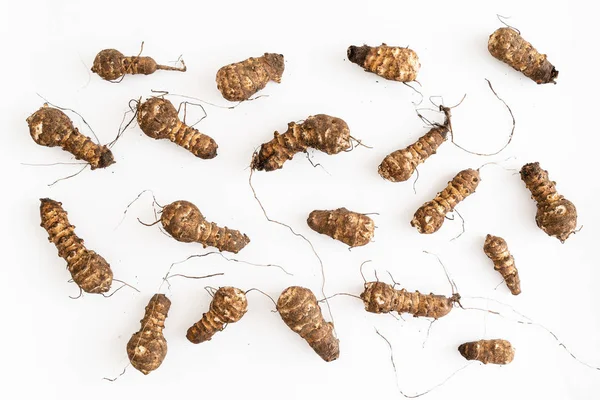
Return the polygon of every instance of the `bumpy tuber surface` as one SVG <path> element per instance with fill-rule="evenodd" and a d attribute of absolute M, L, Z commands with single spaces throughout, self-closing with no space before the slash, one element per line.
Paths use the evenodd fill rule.
<path fill-rule="evenodd" d="M 243 61 L 235 63 L 222 67 L 217 73 L 216 78 L 217 86 L 224 98 L 230 101 L 243 101 L 248 99 L 260 90 L 264 88 L 269 81 L 281 82 L 281 78 L 285 68 L 283 54 L 266 53 L 262 56 L 257 58 L 252 57 Z"/>
<path fill-rule="evenodd" d="M 275 132 L 273 140 L 263 144 L 258 152 L 254 154 L 251 165 L 251 169 L 258 170 L 271 171 L 280 169 L 287 160 L 291 160 L 297 152 L 306 152 L 309 147 L 314 148 L 331 155 L 347 150 L 351 147 L 350 131 L 346 122 L 341 119 L 322 114 L 318 114 L 307 118 L 303 123 L 299 124 L 292 122 L 288 123 L 288 130 L 282 134 Z"/>
<path fill-rule="evenodd" d="M 226 227 L 222 228 L 211 222 L 207 221 L 200 211 L 195 205 L 188 201 L 180 200 L 167 205 L 162 209 L 161 222 L 166 232 L 168 233 L 175 239 L 182 242 L 199 242 L 205 247 L 215 247 L 219 250 L 237 253 L 249 243 L 250 239 L 245 235 L 236 230 L 230 229 Z"/>
<path fill-rule="evenodd" d="M 152 371 L 156 370 L 162 363 L 167 353 L 167 342 L 163 335 L 164 323 L 171 305 L 171 301 L 163 294 L 155 294 L 151 299 L 146 307 L 144 318 L 140 321 L 141 329 L 132 336 L 127 345 L 127 353 L 132 366 L 141 372 L 146 375 Z"/>
<path fill-rule="evenodd" d="M 72 122 L 66 114 L 60 110 L 44 104 L 41 108 L 26 119 L 28 124 L 31 136 L 36 143 L 43 146 L 52 147 L 58 146 L 75 156 L 76 159 L 87 161 L 90 165 L 91 169 L 104 168 L 109 166 L 115 162 L 112 154 L 109 148 L 95 143 L 90 138 L 80 133 L 78 129 L 74 127 Z"/>
<path fill-rule="evenodd" d="M 203 314 L 202 319 L 189 328 L 186 336 L 189 341 L 195 344 L 201 343 L 210 340 L 215 333 L 223 330 L 226 324 L 234 323 L 240 320 L 247 311 L 248 305 L 246 295 L 242 290 L 232 287 L 221 287 L 215 293 L 208 312 Z"/>
<path fill-rule="evenodd" d="M 521 293 L 520 280 L 518 271 L 515 265 L 514 259 L 509 250 L 506 241 L 502 238 L 488 234 L 484 244 L 484 253 L 493 261 L 495 270 L 501 274 L 507 286 L 513 295 L 517 295 Z"/>
<path fill-rule="evenodd" d="M 457 204 L 470 195 L 474 193 L 480 181 L 479 171 L 471 169 L 467 169 L 460 172 L 451 180 L 443 191 L 437 194 L 433 200 L 426 203 L 417 210 L 410 224 L 417 229 L 419 233 L 426 234 L 434 233 L 440 229 L 448 213 L 454 210 Z"/>
<path fill-rule="evenodd" d="M 186 68 L 184 64 L 182 68 L 165 66 L 157 64 L 155 60 L 150 57 L 140 56 L 125 56 L 117 50 L 113 49 L 107 49 L 100 51 L 96 56 L 91 71 L 98 74 L 103 79 L 111 81 L 115 80 L 127 74 L 141 74 L 148 75 L 160 70 L 167 70 L 185 72 Z"/>
<path fill-rule="evenodd" d="M 50 199 L 43 198 L 40 205 L 41 225 L 49 234 L 49 241 L 55 244 L 58 250 L 58 254 L 67 261 L 67 268 L 71 275 L 74 282 L 84 291 L 88 293 L 104 293 L 110 289 L 113 278 L 113 274 L 109 264 L 103 257 L 93 251 L 86 248 L 83 240 L 74 233 L 74 226 L 69 223 L 67 213 L 62 207 L 62 203 Z"/>
<path fill-rule="evenodd" d="M 280 296 L 277 303 L 277 309 L 281 317 L 288 327 L 305 339 L 317 354 L 324 360 L 328 362 L 335 360 L 339 357 L 339 341 L 335 336 L 333 330 L 333 324 L 325 321 L 322 315 L 320 307 L 314 294 L 308 289 L 296 286 L 292 286 L 284 290 Z"/>
<path fill-rule="evenodd" d="M 347 210 L 346 208 L 340 208 L 335 210 L 316 210 L 311 212 L 307 220 L 309 227 L 319 233 L 324 234 L 342 242 L 352 247 L 362 246 L 368 244 L 374 236 L 374 231 L 375 227 L 374 222 L 371 218 L 365 215 Z"/>
<path fill-rule="evenodd" d="M 394 311 L 400 314 L 405 313 L 411 314 L 415 317 L 424 317 L 438 319 L 448 314 L 452 310 L 454 303 L 460 302 L 460 295 L 456 294 L 450 297 L 442 296 L 444 295 L 424 294 L 417 292 L 409 292 L 404 289 L 396 290 L 393 286 L 383 282 L 367 282 L 363 292 L 360 296 L 364 303 L 366 311 L 373 313 L 388 313 Z"/>
<path fill-rule="evenodd" d="M 492 340 L 481 340 L 473 342 L 469 342 L 462 344 L 458 347 L 458 350 L 462 356 L 468 360 L 477 360 L 485 364 L 491 363 L 494 364 L 507 364 L 513 361 L 514 357 L 514 349 L 509 341 L 500 339 L 494 339 Z"/>
<path fill-rule="evenodd" d="M 539 84 L 554 83 L 558 76 L 558 72 L 552 64 L 547 60 L 546 54 L 541 54 L 514 29 L 506 27 L 501 27 L 491 34 L 488 43 L 488 50 L 497 59 L 507 64 Z"/>
<path fill-rule="evenodd" d="M 414 143 L 403 149 L 397 150 L 386 156 L 379 166 L 378 171 L 381 177 L 392 182 L 402 182 L 408 180 L 414 173 L 418 165 L 426 161 L 431 155 L 435 154 L 440 145 L 446 141 L 450 123 L 450 109 L 446 107 L 439 107 L 446 115 L 446 119 L 443 125 L 436 124 L 430 131 L 421 137 Z"/>
<path fill-rule="evenodd" d="M 386 79 L 403 82 L 408 82 L 416 80 L 420 65 L 419 59 L 415 51 L 407 48 L 389 46 L 382 44 L 381 46 L 373 47 L 365 45 L 359 47 L 355 46 L 350 46 L 347 51 L 349 61 L 363 67 L 366 71 L 374 73 Z"/>
<path fill-rule="evenodd" d="M 189 151 L 197 157 L 204 159 L 213 159 L 217 154 L 217 144 L 212 138 L 187 125 L 179 119 L 178 112 L 170 101 L 166 99 L 158 97 L 152 97 L 146 101 L 138 104 L 138 109 L 137 120 L 140 127 L 145 134 L 154 139 L 167 139 Z"/>
<path fill-rule="evenodd" d="M 556 191 L 556 183 L 549 179 L 548 172 L 542 169 L 538 162 L 525 164 L 520 171 L 521 177 L 532 194 L 532 198 L 536 201 L 537 205 L 536 224 L 545 232 L 550 236 L 556 237 L 563 243 L 569 236 L 575 232 L 577 225 L 577 213 L 576 208 L 573 203 L 566 199 Z"/>

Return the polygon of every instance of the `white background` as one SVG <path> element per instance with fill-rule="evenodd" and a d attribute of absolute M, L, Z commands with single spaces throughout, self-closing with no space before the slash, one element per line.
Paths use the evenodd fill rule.
<path fill-rule="evenodd" d="M 428 390 L 467 363 L 455 349 L 462 342 L 485 338 L 507 338 L 516 347 L 516 359 L 507 367 L 473 364 L 428 395 L 429 399 L 596 398 L 600 389 L 600 373 L 578 363 L 543 329 L 509 321 L 516 316 L 497 303 L 465 298 L 463 305 L 501 310 L 508 318 L 458 309 L 434 324 L 426 347 L 422 347 L 429 321 L 365 313 L 359 300 L 339 296 L 330 301 L 342 351 L 339 360 L 326 364 L 272 312 L 271 300 L 252 292 L 246 317 L 202 345 L 191 345 L 185 338 L 186 329 L 202 315 L 211 301 L 203 286 L 233 285 L 245 289 L 257 287 L 276 298 L 287 285 L 304 285 L 320 293 L 320 268 L 306 243 L 264 218 L 248 187 L 248 166 L 253 150 L 291 122 L 321 112 L 346 119 L 353 135 L 371 146 L 331 157 L 315 151 L 313 158 L 327 169 L 313 168 L 301 154 L 277 172 L 255 174 L 254 184 L 269 213 L 309 237 L 325 262 L 326 293 L 361 293 L 360 262 L 372 259 L 365 269 L 368 279 L 388 279 L 386 269 L 407 289 L 451 295 L 449 284 L 436 259 L 421 250 L 436 252 L 442 258 L 464 297 L 484 296 L 505 302 L 554 331 L 581 360 L 600 366 L 597 238 L 600 228 L 598 207 L 597 44 L 591 13 L 582 2 L 534 1 L 473 2 L 459 1 L 402 2 L 250 1 L 108 1 L 3 2 L 0 27 L 3 38 L 0 159 L 2 174 L 2 353 L 0 394 L 4 398 L 180 398 L 397 398 L 398 393 L 386 343 L 375 334 L 375 327 L 393 343 L 400 388 L 409 395 Z M 76 171 L 78 166 L 28 167 L 20 163 L 70 162 L 68 153 L 35 145 L 24 120 L 44 103 L 35 93 L 84 115 L 104 144 L 113 139 L 130 99 L 149 95 L 151 89 L 166 90 L 225 105 L 213 79 L 220 66 L 268 51 L 285 54 L 286 68 L 281 85 L 270 83 L 262 93 L 270 95 L 230 110 L 207 106 L 208 117 L 197 126 L 219 143 L 219 156 L 207 162 L 168 142 L 150 140 L 134 125 L 113 148 L 117 163 L 106 170 L 89 171 L 49 188 L 47 183 Z M 200 274 L 224 272 L 224 276 L 203 281 L 174 280 L 168 295 L 173 301 L 165 332 L 170 350 L 161 368 L 146 377 L 131 367 L 113 384 L 101 379 L 118 375 L 127 363 L 125 346 L 170 264 L 203 251 L 200 245 L 179 243 L 137 223 L 136 217 L 152 221 L 151 196 L 142 196 L 119 226 L 126 205 L 143 189 L 152 189 L 162 205 L 181 198 L 194 202 L 209 219 L 247 233 L 253 241 L 238 257 L 252 262 L 281 264 L 295 275 L 291 278 L 279 270 L 229 263 L 213 255 L 174 267 L 174 273 Z M 512 125 L 506 109 L 490 92 L 484 78 L 489 78 L 513 110 L 518 124 L 512 144 L 497 157 L 474 157 L 447 143 L 421 168 L 415 196 L 411 182 L 393 184 L 380 178 L 376 167 L 385 155 L 412 142 L 427 131 L 410 102 L 420 99 L 407 87 L 366 73 L 346 60 L 347 45 L 384 43 L 415 48 L 423 65 L 419 77 L 425 97 L 442 94 L 447 105 L 469 96 L 454 112 L 453 126 L 459 143 L 478 152 L 491 152 L 503 145 Z M 503 166 L 516 169 L 526 162 L 539 161 L 557 183 L 559 191 L 576 204 L 583 230 L 563 245 L 535 227 L 535 205 L 517 174 L 494 166 L 483 168 L 480 189 L 457 208 L 466 220 L 466 234 L 453 242 L 461 223 L 448 221 L 436 235 L 421 236 L 408 224 L 415 210 L 444 186 L 459 170 L 509 158 Z M 125 288 L 108 300 L 93 294 L 71 301 L 78 291 L 39 222 L 39 197 L 61 200 L 80 236 L 110 262 L 116 277 L 140 288 L 141 294 Z M 510 21 L 559 68 L 558 84 L 539 86 L 488 55 L 487 36 L 500 26 L 496 13 L 512 16 Z M 349 252 L 343 244 L 311 231 L 304 222 L 310 210 L 342 207 L 361 212 L 377 212 L 375 242 Z M 146 42 L 144 53 L 166 64 L 183 54 L 189 72 L 127 77 L 119 84 L 111 84 L 88 72 L 97 51 L 115 47 L 130 55 L 137 54 L 141 40 Z M 505 237 L 517 260 L 524 293 L 512 297 L 499 276 L 481 250 L 487 232 Z M 88 134 L 80 119 L 72 115 L 75 124 Z M 202 114 L 192 107 L 188 119 Z"/>

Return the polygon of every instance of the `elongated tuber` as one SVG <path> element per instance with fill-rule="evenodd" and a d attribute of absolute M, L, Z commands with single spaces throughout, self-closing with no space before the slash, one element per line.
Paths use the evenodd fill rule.
<path fill-rule="evenodd" d="M 556 237 L 563 243 L 569 236 L 575 232 L 577 225 L 577 213 L 576 208 L 573 203 L 566 199 L 556 191 L 556 183 L 549 179 L 548 172 L 542 169 L 538 162 L 525 164 L 520 171 L 521 177 L 532 194 L 532 198 L 536 201 L 537 205 L 536 224 L 545 232 L 550 236 Z"/>
<path fill-rule="evenodd" d="M 85 161 L 89 163 L 92 170 L 94 169 L 107 167 L 115 163 L 113 156 L 109 148 L 95 143 L 88 137 L 80 133 L 78 129 L 74 127 L 72 122 L 66 114 L 57 108 L 50 107 L 45 103 L 40 109 L 27 118 L 27 121 L 31 136 L 36 143 L 43 146 L 52 147 L 59 146 L 64 150 L 74 155 L 76 159 Z"/>
<path fill-rule="evenodd" d="M 132 366 L 141 372 L 146 375 L 155 370 L 161 365 L 167 353 L 167 342 L 163 335 L 164 323 L 171 305 L 171 301 L 163 294 L 155 294 L 150 300 L 145 309 L 145 314 L 141 322 L 141 329 L 132 336 L 127 344 L 127 353 Z"/>
<path fill-rule="evenodd" d="M 418 165 L 426 161 L 431 155 L 435 154 L 440 145 L 446 141 L 450 123 L 450 109 L 443 106 L 439 108 L 446 114 L 446 119 L 443 125 L 436 124 L 426 134 L 421 137 L 414 143 L 405 148 L 393 152 L 384 158 L 378 168 L 379 175 L 387 180 L 394 182 L 402 182 L 407 180 L 412 176 Z"/>
<path fill-rule="evenodd" d="M 464 343 L 459 346 L 458 350 L 462 356 L 468 360 L 477 360 L 485 364 L 491 363 L 494 364 L 507 364 L 513 361 L 514 357 L 514 349 L 509 341 L 501 339 L 493 339 L 491 340 L 482 340 Z"/>
<path fill-rule="evenodd" d="M 167 139 L 189 151 L 197 157 L 204 159 L 211 159 L 217 156 L 217 144 L 212 138 L 187 125 L 179 119 L 178 112 L 170 101 L 166 99 L 158 97 L 152 97 L 146 101 L 138 104 L 138 109 L 137 120 L 140 127 L 145 134 L 154 139 Z"/>
<path fill-rule="evenodd" d="M 291 160 L 297 152 L 306 152 L 309 147 L 317 149 L 331 155 L 347 150 L 351 147 L 350 131 L 345 121 L 341 119 L 322 114 L 318 114 L 307 118 L 303 123 L 298 124 L 294 122 L 288 123 L 288 130 L 282 134 L 275 132 L 274 137 L 271 141 L 263 144 L 258 152 L 254 154 L 251 165 L 251 169 L 258 170 L 271 171 L 281 169 L 286 160 Z"/>
<path fill-rule="evenodd" d="M 76 235 L 74 231 L 75 226 L 71 225 L 68 219 L 67 213 L 62 207 L 62 203 L 47 198 L 43 198 L 40 205 L 41 225 L 49 234 L 49 240 L 57 247 L 59 256 L 66 260 L 68 270 L 71 274 L 73 281 L 84 291 L 88 293 L 104 293 L 110 289 L 113 278 L 113 274 L 109 264 L 104 258 L 95 252 L 86 248 L 83 240 Z"/>
<path fill-rule="evenodd" d="M 285 68 L 283 55 L 272 53 L 265 53 L 263 56 L 256 58 L 251 57 L 243 61 L 227 65 L 219 69 L 216 76 L 217 87 L 222 94 L 224 98 L 230 101 L 243 101 L 248 99 L 253 95 L 266 86 L 269 81 L 281 82 L 281 78 Z"/>
<path fill-rule="evenodd" d="M 373 47 L 365 45 L 359 47 L 355 46 L 350 46 L 347 51 L 349 61 L 363 67 L 366 71 L 374 73 L 386 79 L 402 82 L 408 82 L 416 80 L 420 65 L 419 59 L 415 51 L 408 48 L 388 46 L 383 43 L 381 46 Z"/>
<path fill-rule="evenodd" d="M 284 290 L 277 301 L 277 309 L 281 317 L 288 327 L 305 339 L 317 354 L 324 360 L 328 362 L 335 360 L 339 357 L 339 341 L 335 336 L 333 330 L 333 324 L 325 321 L 322 315 L 320 307 L 314 294 L 308 289 L 297 286 L 292 286 Z"/>
<path fill-rule="evenodd" d="M 509 250 L 506 241 L 502 238 L 488 234 L 484 244 L 484 253 L 493 261 L 495 270 L 501 274 L 507 286 L 513 295 L 517 295 L 521 293 L 520 281 L 518 271 L 515 265 L 514 259 Z"/>
<path fill-rule="evenodd" d="M 319 233 L 324 234 L 342 242 L 351 247 L 363 246 L 369 243 L 373 237 L 375 228 L 374 221 L 369 217 L 365 215 L 347 210 L 346 208 L 339 208 L 335 210 L 316 210 L 311 212 L 308 218 L 307 222 L 310 228 Z"/>
<path fill-rule="evenodd" d="M 437 194 L 435 198 L 431 201 L 427 202 L 417 210 L 410 224 L 417 229 L 419 233 L 426 234 L 434 233 L 440 229 L 448 213 L 454 210 L 457 204 L 473 193 L 474 193 L 480 181 L 479 171 L 471 169 L 467 169 L 460 172 L 451 180 L 443 191 Z"/>
<path fill-rule="evenodd" d="M 360 296 L 364 303 L 366 312 L 377 313 L 388 313 L 394 311 L 400 314 L 405 313 L 411 314 L 415 317 L 424 317 L 438 319 L 448 314 L 452 310 L 454 303 L 460 302 L 460 294 L 455 294 L 450 297 L 432 294 L 423 294 L 419 292 L 409 292 L 404 289 L 396 290 L 393 286 L 383 282 L 369 282 L 365 284 L 364 291 Z"/>
<path fill-rule="evenodd" d="M 141 74 L 148 75 L 160 70 L 165 70 L 185 72 L 186 68 L 182 61 L 183 67 L 179 68 L 162 65 L 157 64 L 155 60 L 150 57 L 142 56 L 125 56 L 117 50 L 113 49 L 106 49 L 101 51 L 96 56 L 91 71 L 98 74 L 103 79 L 111 81 L 115 80 L 127 74 Z"/>
<path fill-rule="evenodd" d="M 201 343 L 210 340 L 214 334 L 224 329 L 225 325 L 239 321 L 247 311 L 248 305 L 246 295 L 242 290 L 232 287 L 221 287 L 215 293 L 208 312 L 203 314 L 202 319 L 189 328 L 186 336 L 189 341 L 195 344 Z"/>
<path fill-rule="evenodd" d="M 161 222 L 166 232 L 170 234 L 173 238 L 181 242 L 199 242 L 205 247 L 215 247 L 219 250 L 237 253 L 249 243 L 250 239 L 245 235 L 236 230 L 218 227 L 215 223 L 208 222 L 197 207 L 189 201 L 179 200 L 165 206 L 162 211 Z"/>
<path fill-rule="evenodd" d="M 514 29 L 506 27 L 501 27 L 491 34 L 488 43 L 488 50 L 497 59 L 509 65 L 516 70 L 521 72 L 526 76 L 539 84 L 554 83 L 558 76 L 558 72 L 552 64 L 547 60 L 546 54 L 541 54 Z"/>

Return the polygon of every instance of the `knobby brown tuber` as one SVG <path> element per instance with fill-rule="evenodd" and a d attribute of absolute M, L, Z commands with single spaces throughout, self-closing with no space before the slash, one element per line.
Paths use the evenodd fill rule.
<path fill-rule="evenodd" d="M 393 286 L 383 282 L 367 282 L 365 286 L 364 290 L 360 297 L 363 301 L 367 312 L 376 313 L 389 313 L 394 311 L 400 314 L 405 313 L 411 314 L 415 317 L 424 317 L 438 319 L 447 315 L 452 310 L 454 303 L 460 302 L 460 294 L 455 294 L 450 297 L 432 294 L 423 294 L 419 292 L 409 292 L 404 289 L 398 290 Z"/>
<path fill-rule="evenodd" d="M 288 130 L 282 134 L 275 132 L 274 137 L 270 142 L 262 144 L 259 151 L 253 155 L 251 168 L 255 170 L 273 171 L 281 168 L 287 160 L 291 160 L 297 152 L 306 152 L 309 147 L 319 150 L 331 155 L 347 150 L 351 147 L 351 139 L 348 125 L 342 119 L 322 114 L 318 114 L 307 118 L 303 123 L 298 124 L 294 122 L 288 123 Z"/>
<path fill-rule="evenodd" d="M 164 323 L 171 305 L 171 301 L 163 294 L 155 294 L 150 300 L 145 310 L 145 314 L 141 322 L 141 329 L 132 336 L 127 344 L 127 353 L 132 366 L 141 372 L 146 375 L 160 367 L 167 353 L 167 342 L 163 335 Z"/>
<path fill-rule="evenodd" d="M 556 191 L 556 183 L 549 179 L 548 172 L 542 169 L 538 162 L 525 164 L 520 171 L 521 177 L 532 194 L 532 198 L 536 201 L 537 205 L 536 224 L 545 232 L 550 236 L 554 236 L 564 243 L 567 238 L 576 231 L 577 223 L 577 213 L 576 208 L 573 203 L 566 199 Z"/>
<path fill-rule="evenodd" d="M 257 58 L 252 57 L 243 61 L 227 65 L 219 69 L 216 78 L 217 86 L 224 98 L 230 101 L 242 101 L 247 100 L 253 95 L 266 86 L 269 81 L 281 82 L 281 78 L 285 68 L 283 54 L 266 53 L 262 56 Z"/>
<path fill-rule="evenodd" d="M 397 150 L 386 156 L 378 167 L 378 171 L 381 177 L 392 182 L 402 182 L 408 180 L 414 173 L 418 165 L 426 161 L 431 155 L 435 154 L 440 145 L 446 141 L 449 132 L 450 120 L 450 109 L 443 106 L 439 108 L 446 114 L 446 119 L 443 125 L 435 124 L 426 134 L 421 137 L 414 143 L 403 149 Z"/>
<path fill-rule="evenodd" d="M 157 64 L 155 60 L 150 57 L 142 56 L 124 56 L 120 51 L 113 49 L 106 49 L 99 52 L 95 57 L 91 71 L 98 74 L 103 79 L 111 81 L 115 80 L 127 74 L 141 74 L 148 75 L 160 70 L 167 70 L 184 72 L 187 70 L 182 60 L 183 67 L 179 68 L 162 65 Z"/>
<path fill-rule="evenodd" d="M 415 51 L 408 48 L 388 46 L 383 43 L 381 46 L 373 47 L 365 45 L 359 47 L 355 46 L 350 46 L 347 51 L 349 61 L 363 67 L 366 71 L 374 73 L 386 79 L 403 82 L 408 82 L 416 80 L 420 65 L 419 59 Z"/>
<path fill-rule="evenodd" d="M 36 143 L 43 146 L 50 147 L 60 146 L 64 150 L 72 154 L 76 159 L 85 161 L 90 164 L 91 169 L 104 168 L 109 166 L 115 163 L 113 156 L 109 148 L 95 143 L 88 137 L 80 133 L 78 129 L 74 127 L 72 122 L 66 114 L 57 108 L 50 107 L 45 103 L 40 109 L 27 118 L 27 121 L 31 136 Z"/>
<path fill-rule="evenodd" d="M 49 241 L 55 244 L 58 250 L 58 254 L 67 261 L 67 268 L 71 275 L 74 282 L 84 291 L 88 293 L 105 293 L 110 289 L 113 279 L 113 274 L 109 264 L 104 258 L 95 252 L 86 248 L 83 240 L 76 235 L 74 231 L 75 226 L 71 225 L 68 219 L 67 213 L 62 207 L 62 203 L 44 197 L 40 204 L 41 226 L 49 233 Z"/>
<path fill-rule="evenodd" d="M 454 210 L 458 203 L 470 195 L 474 193 L 480 181 L 479 171 L 471 169 L 467 169 L 460 172 L 451 180 L 443 191 L 437 194 L 435 198 L 431 201 L 427 202 L 417 210 L 410 224 L 417 229 L 419 233 L 426 234 L 434 233 L 440 229 L 448 213 Z"/>
<path fill-rule="evenodd" d="M 509 250 L 506 241 L 502 238 L 488 234 L 484 244 L 484 253 L 493 261 L 495 270 L 501 274 L 507 286 L 513 295 L 517 295 L 521 293 L 520 280 L 518 271 L 515 265 L 514 259 Z"/>
<path fill-rule="evenodd" d="M 514 349 L 509 341 L 501 339 L 493 339 L 491 340 L 482 340 L 464 343 L 459 346 L 458 350 L 462 356 L 468 360 L 477 360 L 485 364 L 491 363 L 494 364 L 507 364 L 513 361 L 514 357 Z"/>
<path fill-rule="evenodd" d="M 142 131 L 148 136 L 154 139 L 167 139 L 184 148 L 196 156 L 202 159 L 211 159 L 217 156 L 217 144 L 212 138 L 187 125 L 179 119 L 178 112 L 169 100 L 159 97 L 152 97 L 142 103 L 138 103 L 137 116 L 138 123 Z"/>
<path fill-rule="evenodd" d="M 232 287 L 221 287 L 215 293 L 213 299 L 210 304 L 209 311 L 203 314 L 202 319 L 189 328 L 186 336 L 189 341 L 195 344 L 201 343 L 210 340 L 214 334 L 224 329 L 225 325 L 239 321 L 247 311 L 248 305 L 246 295 L 242 290 Z"/>
<path fill-rule="evenodd" d="M 558 76 L 558 72 L 552 64 L 547 59 L 546 54 L 541 54 L 514 29 L 507 27 L 501 27 L 491 34 L 488 43 L 488 50 L 497 59 L 509 65 L 516 70 L 521 72 L 526 76 L 539 84 L 550 83 L 556 83 L 555 80 Z"/>
<path fill-rule="evenodd" d="M 369 217 L 365 215 L 347 210 L 346 208 L 341 208 L 334 210 L 315 210 L 310 213 L 307 222 L 310 228 L 319 233 L 327 235 L 346 244 L 351 247 L 363 246 L 369 243 L 373 237 L 375 228 L 374 221 Z"/>
<path fill-rule="evenodd" d="M 328 362 L 335 360 L 339 357 L 339 341 L 335 336 L 333 330 L 333 324 L 325 321 L 322 315 L 320 307 L 314 294 L 308 289 L 296 286 L 292 286 L 284 290 L 277 301 L 277 309 L 281 317 L 288 327 L 305 339 L 317 354 L 324 360 Z"/>
<path fill-rule="evenodd" d="M 173 238 L 181 242 L 199 242 L 205 247 L 215 247 L 219 250 L 237 253 L 247 245 L 250 241 L 249 237 L 236 230 L 230 229 L 226 227 L 222 228 L 211 222 L 208 222 L 197 207 L 189 201 L 179 200 L 167 205 L 163 208 L 160 220 L 166 232 L 170 234 Z"/>

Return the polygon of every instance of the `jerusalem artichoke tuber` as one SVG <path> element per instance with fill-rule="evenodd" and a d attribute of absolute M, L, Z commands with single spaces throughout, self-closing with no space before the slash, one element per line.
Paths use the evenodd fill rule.
<path fill-rule="evenodd" d="M 251 169 L 270 171 L 281 169 L 286 160 L 291 160 L 296 153 L 305 152 L 311 147 L 331 155 L 347 150 L 351 147 L 349 127 L 342 119 L 322 114 L 318 114 L 307 118 L 303 123 L 299 124 L 292 122 L 288 123 L 288 130 L 282 134 L 275 132 L 274 137 L 271 141 L 263 144 L 258 152 L 254 154 L 251 165 Z"/>
<path fill-rule="evenodd" d="M 277 301 L 277 309 L 281 317 L 288 327 L 305 339 L 317 354 L 324 360 L 328 362 L 335 360 L 339 357 L 339 341 L 335 336 L 333 330 L 333 324 L 325 321 L 321 313 L 321 310 L 316 298 L 310 290 L 302 287 L 292 286 L 284 290 Z"/>
<path fill-rule="evenodd" d="M 84 291 L 88 293 L 105 293 L 110 289 L 113 279 L 113 274 L 109 264 L 104 258 L 95 252 L 86 248 L 83 240 L 74 233 L 75 226 L 71 225 L 68 219 L 67 213 L 62 207 L 62 203 L 44 197 L 40 204 L 41 226 L 49 233 L 49 241 L 56 245 L 59 255 L 67 261 L 67 268 L 71 274 L 73 281 Z"/>

